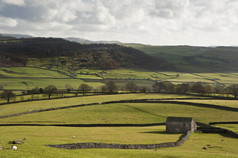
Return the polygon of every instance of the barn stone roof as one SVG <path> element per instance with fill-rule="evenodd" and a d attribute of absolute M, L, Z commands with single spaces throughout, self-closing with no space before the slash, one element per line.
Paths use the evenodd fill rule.
<path fill-rule="evenodd" d="M 192 122 L 193 120 L 193 118 L 187 117 L 168 117 L 166 122 Z"/>

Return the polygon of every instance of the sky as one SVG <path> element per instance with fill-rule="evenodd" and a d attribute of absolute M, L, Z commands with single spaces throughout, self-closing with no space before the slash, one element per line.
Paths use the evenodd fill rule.
<path fill-rule="evenodd" d="M 113 40 L 129 43 L 139 43 L 157 45 L 182 45 L 205 46 L 238 46 L 238 0 L 0 0 L 0 33 L 25 34 L 40 37 L 72 37 L 85 38 L 91 40 Z"/>

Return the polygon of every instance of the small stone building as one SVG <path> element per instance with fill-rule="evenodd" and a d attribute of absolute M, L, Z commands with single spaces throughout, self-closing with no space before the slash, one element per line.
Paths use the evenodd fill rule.
<path fill-rule="evenodd" d="M 192 131 L 190 132 L 195 132 L 197 129 L 195 121 L 194 122 L 193 118 L 179 117 L 168 117 L 166 123 L 166 132 L 169 133 L 184 133 L 190 130 Z"/>

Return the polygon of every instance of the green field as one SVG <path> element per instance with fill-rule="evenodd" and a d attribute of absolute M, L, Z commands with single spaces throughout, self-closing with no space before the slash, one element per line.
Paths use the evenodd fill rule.
<path fill-rule="evenodd" d="M 215 125 L 216 127 L 225 128 L 231 130 L 234 132 L 238 133 L 238 124 L 217 124 Z"/>
<path fill-rule="evenodd" d="M 238 112 L 181 104 L 171 103 L 171 101 L 179 101 L 197 103 L 201 103 L 238 108 L 236 100 L 230 100 L 212 99 L 208 97 L 198 97 L 186 95 L 164 94 L 149 94 L 140 93 L 136 94 L 123 94 L 84 96 L 46 100 L 31 101 L 33 96 L 36 100 L 48 97 L 41 94 L 17 96 L 15 101 L 30 100 L 27 102 L 19 102 L 8 104 L 0 105 L 0 116 L 50 108 L 65 107 L 75 105 L 95 103 L 100 103 L 97 105 L 71 108 L 30 114 L 0 119 L 0 124 L 104 124 L 134 124 L 161 123 L 165 122 L 168 116 L 187 117 L 193 117 L 195 121 L 205 123 L 221 121 L 221 122 L 238 121 Z M 0 126 L 0 145 L 4 148 L 10 148 L 11 144 L 7 144 L 10 140 L 28 138 L 23 145 L 17 145 L 19 150 L 0 150 L 0 157 L 6 158 L 11 157 L 80 157 L 120 157 L 136 157 L 140 158 L 149 157 L 164 157 L 168 158 L 175 157 L 238 157 L 238 153 L 237 149 L 238 143 L 237 139 L 215 134 L 193 133 L 185 144 L 179 147 L 154 150 L 136 150 L 96 149 L 68 150 L 52 148 L 43 146 L 49 144 L 82 143 L 87 142 L 133 144 L 148 144 L 175 141 L 179 138 L 180 134 L 165 134 L 165 126 L 139 127 L 64 127 L 45 126 L 43 127 L 33 126 L 13 126 L 9 127 L 5 126 Z M 55 85 L 59 89 L 65 89 L 67 84 L 78 90 L 80 83 L 85 83 L 95 88 L 99 88 L 112 78 L 118 86 L 123 86 L 127 83 L 133 81 L 139 86 L 151 86 L 157 81 L 170 81 L 176 84 L 181 83 L 202 82 L 212 84 L 223 83 L 227 85 L 238 83 L 238 73 L 192 73 L 170 72 L 155 72 L 144 70 L 127 69 L 109 70 L 83 69 L 76 71 L 74 77 L 67 75 L 63 72 L 59 71 L 25 67 L 0 67 L 0 84 L 4 89 L 27 90 L 36 87 L 45 87 L 51 84 Z M 103 102 L 125 100 L 131 100 L 133 99 L 169 99 L 170 103 L 125 103 L 99 104 Z M 217 125 L 215 126 L 226 128 L 238 132 L 238 125 Z M 64 96 L 73 96 L 76 94 L 64 94 Z M 0 103 L 6 103 L 6 100 L 1 100 Z M 76 139 L 71 138 L 76 135 Z M 179 100 L 175 100 L 175 98 L 180 98 Z M 202 149 L 205 146 L 207 150 Z M 21 90 L 16 93 L 20 94 Z"/>
<path fill-rule="evenodd" d="M 16 126 L 8 127 L 0 126 L 0 145 L 4 148 L 10 148 L 11 144 L 7 144 L 10 140 L 28 138 L 23 145 L 17 145 L 19 150 L 4 150 L 0 151 L 0 156 L 4 158 L 13 157 L 78 157 L 79 155 L 82 157 L 148 157 L 232 157 L 238 157 L 238 152 L 236 149 L 238 143 L 237 139 L 223 136 L 218 134 L 193 133 L 185 144 L 179 147 L 154 150 L 93 149 L 82 149 L 70 150 L 51 148 L 43 145 L 52 144 L 79 143 L 88 142 L 113 143 L 126 144 L 147 144 L 168 142 L 177 140 L 180 134 L 165 134 L 165 126 L 137 127 L 55 127 L 51 126 L 40 127 Z M 0 119 L 0 123 L 15 124 L 19 123 L 24 124 L 113 124 L 121 123 L 124 124 L 133 123 L 137 124 L 144 123 L 158 123 L 165 122 L 167 116 L 192 117 L 197 121 L 205 123 L 216 121 L 238 121 L 238 112 L 226 111 L 217 109 L 167 103 L 115 103 L 113 104 L 102 104 L 90 106 L 73 108 L 30 114 L 19 116 Z M 44 109 L 48 108 L 83 104 L 88 103 L 134 99 L 155 99 L 178 98 L 188 98 L 191 96 L 181 95 L 157 94 L 118 94 L 116 95 L 109 95 L 91 96 L 68 98 L 36 101 L 8 104 L 0 106 L 1 115 L 17 113 L 31 110 Z M 212 104 L 218 104 L 230 106 L 234 105 L 236 101 L 218 100 L 200 100 L 201 102 L 206 101 Z M 224 124 L 224 127 L 237 131 L 236 125 L 229 126 Z M 191 101 L 199 102 L 199 100 L 188 100 Z M 207 146 L 207 150 L 201 149 Z M 73 135 L 77 139 L 72 139 Z"/>
<path fill-rule="evenodd" d="M 129 82 L 135 82 L 137 85 L 142 87 L 145 86 L 151 87 L 156 81 L 170 81 L 175 84 L 184 83 L 201 82 L 211 84 L 216 84 L 220 83 L 228 85 L 238 83 L 238 73 L 191 73 L 171 72 L 155 71 L 128 69 L 107 70 L 87 69 L 82 69 L 75 72 L 76 76 L 74 77 L 66 75 L 63 71 L 49 70 L 37 68 L 25 67 L 0 67 L 0 84 L 4 89 L 23 90 L 28 90 L 36 87 L 43 88 L 49 85 L 55 85 L 59 89 L 66 89 L 66 85 L 70 85 L 74 89 L 78 89 L 80 84 L 85 83 L 97 89 L 104 85 L 108 81 L 113 79 L 116 83 L 118 87 L 122 87 Z"/>
<path fill-rule="evenodd" d="M 18 78 L 31 77 L 38 78 L 45 77 L 51 77 L 49 76 L 56 78 L 69 78 L 69 77 L 63 74 L 56 71 L 51 71 L 44 69 L 37 68 L 25 67 L 0 67 L 0 71 L 1 77 L 8 78 Z"/>
<path fill-rule="evenodd" d="M 51 70 L 47 70 L 38 68 L 24 67 L 0 67 L 0 85 L 2 85 L 4 89 L 24 90 L 28 90 L 37 87 L 41 87 L 43 88 L 49 85 L 54 85 L 58 88 L 61 89 L 66 89 L 66 85 L 69 85 L 74 88 L 77 89 L 80 84 L 85 83 L 84 81 L 79 78 L 86 78 L 85 75 L 78 75 L 77 78 L 73 78 L 64 74 L 59 71 Z M 88 82 L 86 83 L 95 88 L 98 88 L 105 84 L 99 82 Z M 89 78 L 93 78 L 94 76 L 93 77 L 89 75 L 88 79 Z"/>
<path fill-rule="evenodd" d="M 95 105 L 94 106 L 82 107 L 60 110 L 38 113 L 30 114 L 14 117 L 0 119 L 0 123 L 41 123 L 48 124 L 52 123 L 67 124 L 94 124 L 92 123 L 101 124 L 109 124 L 134 123 L 138 124 L 143 123 L 161 123 L 165 122 L 168 116 L 185 117 L 193 117 L 197 122 L 201 122 L 206 123 L 218 121 L 238 121 L 238 112 L 234 112 L 215 109 L 200 107 L 196 107 L 187 105 L 183 105 L 162 103 L 155 103 L 151 104 L 145 103 L 119 103 L 117 104 Z"/>
<path fill-rule="evenodd" d="M 43 109 L 67 106 L 84 104 L 95 103 L 100 103 L 110 101 L 124 100 L 137 99 L 156 99 L 177 98 L 187 98 L 191 96 L 181 95 L 161 94 L 145 94 L 141 93 L 139 94 L 130 94 L 110 95 L 106 95 L 90 96 L 80 97 L 66 98 L 47 100 L 43 100 L 28 102 L 23 102 L 11 104 L 1 105 L 0 108 L 0 116 L 17 113 Z"/>
<path fill-rule="evenodd" d="M 219 100 L 214 99 L 210 100 L 178 100 L 181 101 L 185 102 L 198 103 L 202 103 L 214 105 L 227 106 L 227 107 L 238 108 L 237 100 Z"/>
<path fill-rule="evenodd" d="M 10 140 L 28 138 L 23 145 L 18 145 L 18 150 L 4 150 L 0 151 L 1 158 L 16 157 L 16 158 L 41 157 L 80 157 L 84 157 L 88 158 L 95 157 L 111 157 L 116 158 L 123 157 L 127 158 L 136 157 L 140 158 L 149 157 L 155 158 L 158 157 L 194 157 L 198 158 L 203 157 L 207 157 L 211 158 L 218 157 L 237 157 L 238 152 L 236 148 L 238 144 L 238 140 L 227 137 L 224 137 L 217 134 L 202 134 L 196 133 L 191 135 L 189 140 L 182 146 L 174 148 L 158 149 L 157 151 L 151 150 L 136 150 L 96 149 L 68 150 L 52 148 L 43 146 L 49 144 L 58 144 L 82 142 L 127 143 L 143 143 L 147 144 L 152 143 L 157 143 L 169 141 L 176 141 L 179 135 L 164 134 L 165 126 L 156 126 L 152 127 L 144 127 L 136 128 L 138 127 L 114 128 L 116 127 L 104 128 L 100 127 L 94 128 L 83 128 L 61 127 L 0 127 L 0 136 L 1 140 L 0 145 L 5 148 L 12 146 L 7 142 Z M 204 147 L 211 147 L 207 150 L 201 149 Z M 72 139 L 72 136 L 76 136 L 76 139 Z"/>
<path fill-rule="evenodd" d="M 187 72 L 195 72 L 204 73 L 211 72 L 209 73 L 216 72 L 237 72 L 238 63 L 236 59 L 237 59 L 238 56 L 237 51 L 235 47 L 214 47 L 216 48 L 208 47 L 202 47 L 180 46 L 156 46 L 136 44 L 123 44 L 123 45 L 137 49 L 142 51 L 150 55 L 160 59 L 163 59 L 174 65 L 182 71 Z"/>

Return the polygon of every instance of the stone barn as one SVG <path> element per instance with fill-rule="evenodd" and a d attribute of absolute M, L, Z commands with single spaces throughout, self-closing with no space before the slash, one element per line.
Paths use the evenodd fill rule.
<path fill-rule="evenodd" d="M 194 118 L 178 117 L 168 117 L 166 121 L 166 132 L 169 133 L 184 133 L 190 130 L 192 131 L 190 132 L 193 132 L 197 130 L 196 124 L 194 120 L 192 119 Z"/>

